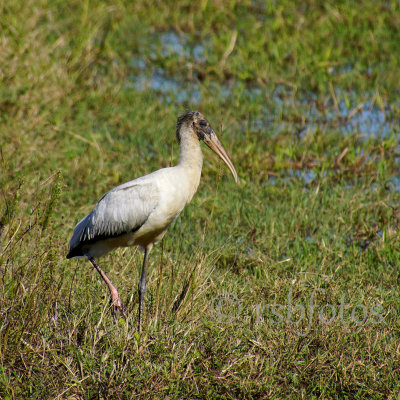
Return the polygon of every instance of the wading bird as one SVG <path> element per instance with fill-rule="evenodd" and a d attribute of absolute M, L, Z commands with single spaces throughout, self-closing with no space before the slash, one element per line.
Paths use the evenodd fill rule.
<path fill-rule="evenodd" d="M 91 212 L 80 221 L 76 226 L 69 244 L 69 252 L 66 258 L 81 257 L 86 257 L 100 274 L 107 285 L 111 295 L 114 316 L 123 309 L 118 291 L 111 281 L 94 260 L 118 247 L 139 246 L 144 250 L 144 256 L 138 288 L 139 296 L 139 313 L 138 317 L 139 331 L 142 327 L 143 303 L 146 281 L 146 267 L 149 255 L 153 245 L 161 240 L 172 222 L 176 219 L 183 209 L 191 200 L 199 185 L 203 160 L 199 141 L 203 141 L 226 163 L 237 183 L 237 174 L 231 160 L 208 122 L 199 111 L 191 111 L 185 113 L 178 118 L 176 130 L 177 139 L 180 146 L 180 156 L 178 164 L 173 167 L 164 168 L 116 187 L 102 197 Z"/>

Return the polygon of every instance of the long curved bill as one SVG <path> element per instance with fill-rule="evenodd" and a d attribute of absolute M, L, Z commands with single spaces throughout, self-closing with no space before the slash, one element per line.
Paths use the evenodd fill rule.
<path fill-rule="evenodd" d="M 238 182 L 238 177 L 236 171 L 232 162 L 224 148 L 218 139 L 218 138 L 213 130 L 212 129 L 210 135 L 205 135 L 204 140 L 205 144 L 219 156 L 224 162 L 227 165 L 231 172 L 236 183 Z"/>

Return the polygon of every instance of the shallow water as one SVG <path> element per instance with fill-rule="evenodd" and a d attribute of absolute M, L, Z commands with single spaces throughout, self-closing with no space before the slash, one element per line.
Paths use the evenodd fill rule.
<path fill-rule="evenodd" d="M 377 103 L 373 93 L 360 103 L 360 96 L 353 92 L 346 93 L 335 89 L 334 98 L 326 98 L 322 104 L 314 92 L 302 97 L 284 85 L 277 85 L 272 91 L 254 84 L 250 85 L 241 81 L 210 82 L 204 83 L 191 75 L 190 71 L 193 65 L 205 62 L 207 56 L 212 50 L 211 40 L 194 44 L 187 36 L 171 32 L 154 33 L 149 39 L 148 45 L 142 47 L 151 50 L 149 55 L 136 55 L 131 58 L 132 73 L 128 76 L 126 87 L 141 91 L 154 90 L 167 103 L 176 103 L 185 108 L 194 108 L 200 106 L 204 96 L 214 96 L 224 102 L 235 101 L 239 104 L 243 102 L 255 103 L 261 105 L 253 116 L 249 116 L 245 129 L 250 132 L 264 132 L 274 135 L 284 132 L 292 132 L 300 138 L 319 132 L 323 133 L 327 130 L 336 130 L 345 134 L 357 134 L 360 139 L 367 139 L 372 136 L 382 139 L 394 134 L 400 136 L 399 124 L 393 116 L 400 105 Z M 183 76 L 169 74 L 166 68 L 160 67 L 160 53 L 162 58 L 176 57 L 187 67 L 188 73 Z M 315 173 L 311 170 L 288 171 L 288 173 L 309 183 L 315 179 Z M 332 69 L 332 73 L 345 73 L 352 69 L 350 64 L 338 69 Z M 396 191 L 400 191 L 400 177 L 395 177 L 392 184 Z"/>
<path fill-rule="evenodd" d="M 307 99 L 300 99 L 295 96 L 283 85 L 279 85 L 271 92 L 264 88 L 237 82 L 228 81 L 221 84 L 216 82 L 210 84 L 210 88 L 215 96 L 225 100 L 238 93 L 241 101 L 256 101 L 261 102 L 269 99 L 262 115 L 252 119 L 248 128 L 251 132 L 268 129 L 275 134 L 287 129 L 292 130 L 295 124 L 298 134 L 311 133 L 318 130 L 335 128 L 344 133 L 352 133 L 357 132 L 361 137 L 378 136 L 383 138 L 397 128 L 391 116 L 392 107 L 388 104 L 377 105 L 368 100 L 363 103 L 357 103 L 357 97 L 355 93 L 334 93 L 338 98 L 337 104 L 328 103 L 318 107 L 315 95 L 311 93 Z M 211 42 L 192 45 L 187 37 L 173 32 L 165 32 L 152 35 L 150 39 L 150 57 L 147 59 L 138 55 L 131 57 L 132 74 L 128 75 L 127 87 L 132 87 L 140 91 L 153 90 L 159 93 L 167 103 L 175 102 L 182 103 L 189 107 L 199 106 L 206 90 L 198 79 L 179 76 L 172 76 L 167 73 L 166 69 L 153 65 L 152 59 L 157 59 L 157 53 L 161 52 L 163 58 L 176 57 L 190 69 L 191 63 L 200 63 L 205 61 L 206 47 L 210 52 Z M 300 112 L 304 121 L 296 124 L 289 120 L 285 122 L 285 116 L 288 110 L 295 112 Z M 346 72 L 352 65 L 345 66 Z"/>

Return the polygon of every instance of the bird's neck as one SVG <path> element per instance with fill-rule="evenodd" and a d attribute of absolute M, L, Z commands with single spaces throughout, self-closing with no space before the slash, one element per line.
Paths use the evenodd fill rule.
<path fill-rule="evenodd" d="M 196 137 L 190 136 L 182 135 L 181 139 L 180 148 L 180 156 L 179 160 L 178 165 L 191 170 L 196 170 L 200 176 L 201 172 L 203 159 L 202 153 L 199 141 Z"/>
<path fill-rule="evenodd" d="M 187 180 L 189 187 L 188 200 L 189 202 L 197 189 L 200 181 L 203 159 L 202 153 L 200 145 L 199 140 L 191 135 L 182 135 L 181 139 L 180 148 L 180 156 L 177 168 L 181 169 L 183 174 Z"/>

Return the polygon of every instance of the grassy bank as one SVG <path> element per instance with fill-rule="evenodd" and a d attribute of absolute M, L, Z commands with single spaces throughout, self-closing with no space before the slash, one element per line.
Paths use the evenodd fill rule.
<path fill-rule="evenodd" d="M 399 144 L 399 73 L 400 11 L 398 2 L 318 2 L 202 1 L 197 4 L 141 1 L 116 3 L 45 0 L 0 4 L 0 397 L 5 399 L 206 398 L 398 398 L 400 386 L 399 354 L 399 223 L 400 215 Z M 107 290 L 87 262 L 65 259 L 68 241 L 75 225 L 111 187 L 177 162 L 178 150 L 174 134 L 177 115 L 188 109 L 199 109 L 208 118 L 227 149 L 241 178 L 237 187 L 226 169 L 206 147 L 202 181 L 196 196 L 151 255 L 145 308 L 145 332 L 137 333 L 137 283 L 142 254 L 136 249 L 121 249 L 98 261 L 120 290 L 126 314 L 116 325 L 111 317 Z"/>

